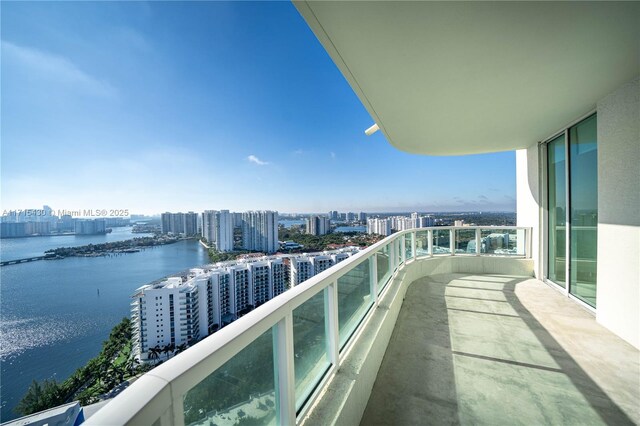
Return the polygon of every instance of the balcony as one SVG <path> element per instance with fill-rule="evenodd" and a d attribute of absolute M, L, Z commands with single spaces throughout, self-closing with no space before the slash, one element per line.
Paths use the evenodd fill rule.
<path fill-rule="evenodd" d="M 257 423 L 300 424 L 359 424 L 489 423 L 604 423 L 627 424 L 640 421 L 636 404 L 640 397 L 638 351 L 596 324 L 592 315 L 547 285 L 533 279 L 529 228 L 439 227 L 399 232 L 278 296 L 145 375 L 88 420 L 87 424 L 232 424 L 246 415 Z"/>

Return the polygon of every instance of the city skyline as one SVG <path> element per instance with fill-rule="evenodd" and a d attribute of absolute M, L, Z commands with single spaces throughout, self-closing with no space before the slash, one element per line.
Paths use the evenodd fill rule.
<path fill-rule="evenodd" d="M 413 156 L 393 148 L 379 132 L 367 138 L 363 131 L 372 124 L 372 119 L 291 3 L 5 3 L 2 16 L 2 210 L 23 209 L 41 205 L 41 199 L 57 209 L 127 209 L 136 214 L 159 214 L 166 211 L 221 209 L 235 210 L 277 210 L 283 212 L 325 212 L 330 210 L 379 212 L 430 211 L 515 211 L 515 153 L 511 152 L 457 157 Z"/>

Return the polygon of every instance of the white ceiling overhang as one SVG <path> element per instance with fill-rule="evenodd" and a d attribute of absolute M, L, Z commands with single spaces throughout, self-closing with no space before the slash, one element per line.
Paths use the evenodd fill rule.
<path fill-rule="evenodd" d="M 517 149 L 532 145 L 579 117 L 594 109 L 597 101 L 640 73 L 640 2 L 478 2 L 294 1 L 295 5 L 391 144 L 401 150 L 413 153 L 436 155 L 469 154 Z M 362 123 L 363 130 L 372 123 Z"/>

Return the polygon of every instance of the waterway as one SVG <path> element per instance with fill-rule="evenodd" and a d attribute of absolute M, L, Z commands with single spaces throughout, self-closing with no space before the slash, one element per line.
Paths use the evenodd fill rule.
<path fill-rule="evenodd" d="M 290 228 L 293 226 L 302 226 L 306 225 L 306 220 L 294 219 L 280 219 L 278 223 L 286 228 Z"/>
<path fill-rule="evenodd" d="M 102 342 L 106 340 L 112 328 L 124 317 L 130 315 L 130 296 L 138 287 L 154 280 L 207 262 L 207 251 L 195 240 L 185 240 L 172 244 L 145 249 L 140 252 L 95 258 L 73 257 L 60 260 L 40 261 L 0 267 L 0 393 L 1 403 L 0 420 L 4 422 L 18 416 L 13 410 L 33 380 L 55 379 L 60 382 L 100 352 Z M 42 255 L 46 249 L 122 240 L 147 234 L 131 234 L 131 228 L 115 228 L 111 234 L 99 236 L 64 236 L 1 240 L 1 256 L 3 260 Z"/>
<path fill-rule="evenodd" d="M 365 233 L 367 229 L 366 226 L 341 226 L 335 228 L 335 232 L 340 232 L 344 233 L 351 232 Z"/>

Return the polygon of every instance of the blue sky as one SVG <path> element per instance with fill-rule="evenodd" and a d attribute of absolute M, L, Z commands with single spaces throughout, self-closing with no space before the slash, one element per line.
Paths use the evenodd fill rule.
<path fill-rule="evenodd" d="M 380 132 L 369 138 L 362 132 L 372 124 L 372 119 L 291 3 L 144 2 L 2 2 L 1 170 L 2 210 L 32 208 L 47 204 L 56 209 L 127 209 L 136 213 L 214 209 L 271 209 L 283 212 L 368 211 L 417 211 L 515 210 L 515 156 L 514 152 L 460 157 L 429 157 L 402 153 L 389 145 Z"/>

